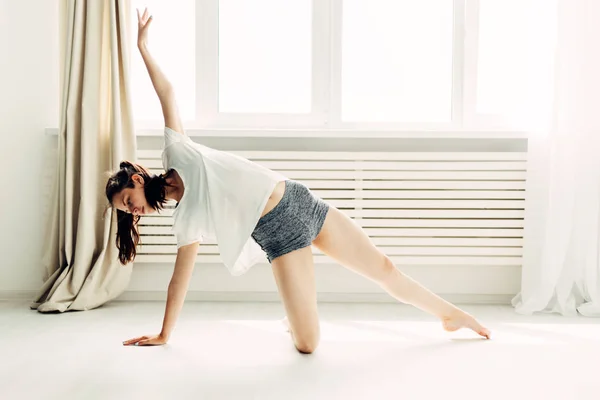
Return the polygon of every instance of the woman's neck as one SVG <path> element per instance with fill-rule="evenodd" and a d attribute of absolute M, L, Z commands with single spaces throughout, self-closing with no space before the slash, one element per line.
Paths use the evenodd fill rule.
<path fill-rule="evenodd" d="M 171 200 L 178 202 L 180 201 L 183 195 L 183 190 L 181 180 L 175 171 L 171 177 L 167 178 L 166 181 L 170 186 L 166 186 L 166 199 Z"/>

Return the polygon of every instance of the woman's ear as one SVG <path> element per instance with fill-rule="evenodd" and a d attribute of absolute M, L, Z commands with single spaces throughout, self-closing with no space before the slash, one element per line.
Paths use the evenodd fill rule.
<path fill-rule="evenodd" d="M 142 185 L 144 184 L 144 179 L 141 175 L 136 173 L 137 174 L 132 175 L 132 179 L 133 181 L 138 183 Z"/>

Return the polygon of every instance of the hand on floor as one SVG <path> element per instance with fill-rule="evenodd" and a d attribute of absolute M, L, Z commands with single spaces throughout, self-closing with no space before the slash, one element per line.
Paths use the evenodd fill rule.
<path fill-rule="evenodd" d="M 123 345 L 134 345 L 138 346 L 155 345 L 162 345 L 167 343 L 167 339 L 159 334 L 159 335 L 142 336 L 137 338 L 131 339 L 123 342 Z"/>

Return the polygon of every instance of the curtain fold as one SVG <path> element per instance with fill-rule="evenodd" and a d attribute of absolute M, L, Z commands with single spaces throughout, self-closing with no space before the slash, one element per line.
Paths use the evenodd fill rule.
<path fill-rule="evenodd" d="M 129 89 L 129 64 L 131 25 L 130 0 L 61 0 L 62 63 L 60 123 L 58 141 L 58 167 L 42 260 L 45 271 L 43 285 L 30 307 L 41 312 L 62 312 L 72 310 L 89 310 L 100 306 L 120 295 L 128 285 L 131 274 L 131 266 L 121 266 L 118 261 L 118 251 L 115 245 L 116 229 L 116 217 L 108 206 L 104 193 L 106 181 L 111 171 L 118 169 L 119 162 L 123 159 L 136 160 L 136 145 Z"/>
<path fill-rule="evenodd" d="M 600 316 L 600 156 L 600 122 L 597 107 L 600 102 L 600 47 L 597 42 L 600 35 L 600 2 L 593 0 L 559 0 L 556 60 L 554 87 L 554 105 L 549 129 L 531 134 L 528 146 L 528 172 L 526 190 L 524 257 L 521 292 L 511 301 L 517 313 L 554 312 L 566 315 Z"/>

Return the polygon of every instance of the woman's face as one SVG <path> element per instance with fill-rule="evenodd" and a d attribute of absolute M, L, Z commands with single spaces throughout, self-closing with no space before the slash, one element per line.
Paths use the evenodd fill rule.
<path fill-rule="evenodd" d="M 144 191 L 144 181 L 141 175 L 135 173 L 132 177 L 134 184 L 134 188 L 126 188 L 113 196 L 112 205 L 119 210 L 136 215 L 141 215 L 150 214 L 155 211 L 147 202 Z"/>

